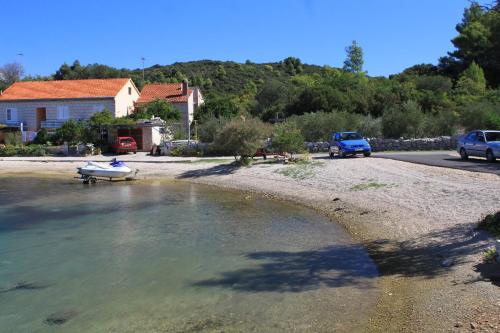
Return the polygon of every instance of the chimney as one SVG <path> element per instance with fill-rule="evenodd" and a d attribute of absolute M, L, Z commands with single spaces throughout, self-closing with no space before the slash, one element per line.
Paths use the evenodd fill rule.
<path fill-rule="evenodd" d="M 188 95 L 188 82 L 186 79 L 184 82 L 183 80 L 182 87 L 182 95 Z"/>

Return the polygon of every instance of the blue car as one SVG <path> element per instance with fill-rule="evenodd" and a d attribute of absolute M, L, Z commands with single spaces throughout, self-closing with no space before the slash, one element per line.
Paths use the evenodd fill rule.
<path fill-rule="evenodd" d="M 500 131 L 484 130 L 476 130 L 470 132 L 458 140 L 458 145 L 457 149 L 462 159 L 467 160 L 470 156 L 485 157 L 490 162 L 494 162 L 498 158 L 500 158 Z"/>
<path fill-rule="evenodd" d="M 334 157 L 336 153 L 339 157 L 345 157 L 349 155 L 363 154 L 365 157 L 369 157 L 371 154 L 371 147 L 367 140 L 360 135 L 356 132 L 334 132 L 331 139 L 330 143 L 329 152 L 330 157 Z"/>

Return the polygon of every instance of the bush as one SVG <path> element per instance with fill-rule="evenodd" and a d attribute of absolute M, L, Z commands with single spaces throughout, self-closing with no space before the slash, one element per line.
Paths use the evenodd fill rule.
<path fill-rule="evenodd" d="M 296 127 L 300 129 L 306 141 L 329 141 L 332 132 L 337 131 L 359 130 L 359 129 L 364 117 L 360 115 L 347 112 L 342 112 L 334 111 L 336 112 L 327 113 L 323 112 L 309 113 L 299 116 L 293 116 L 289 118 L 289 123 L 294 123 Z"/>
<path fill-rule="evenodd" d="M 205 142 L 210 143 L 215 141 L 217 135 L 227 122 L 227 119 L 222 117 L 218 118 L 214 117 L 210 117 L 203 122 L 197 129 L 198 133 L 198 137 L 201 142 Z"/>
<path fill-rule="evenodd" d="M 462 123 L 464 127 L 468 130 L 481 129 L 500 129 L 500 105 L 485 101 L 480 102 L 472 102 L 465 105 L 462 112 Z"/>
<path fill-rule="evenodd" d="M 496 213 L 488 215 L 479 223 L 478 228 L 481 229 L 488 231 L 492 236 L 496 237 L 500 237 L 500 211 Z"/>
<path fill-rule="evenodd" d="M 172 148 L 170 152 L 170 155 L 176 157 L 200 157 L 204 155 L 204 153 L 202 149 L 197 146 L 190 146 L 190 147 L 186 145 L 187 146 L 180 146 Z"/>
<path fill-rule="evenodd" d="M 386 109 L 382 117 L 382 131 L 384 136 L 391 138 L 408 137 L 415 138 L 420 137 L 423 133 L 423 127 L 425 120 L 425 116 L 417 102 L 409 101 L 400 106 L 396 106 Z"/>
<path fill-rule="evenodd" d="M 286 123 L 284 124 L 276 125 L 272 139 L 272 148 L 277 151 L 282 152 L 296 153 L 300 152 L 304 150 L 304 143 L 305 139 L 301 132 L 298 128 L 295 123 Z"/>
<path fill-rule="evenodd" d="M 253 156 L 259 148 L 262 148 L 264 144 L 264 140 L 270 135 L 271 131 L 270 125 L 265 124 L 260 120 L 252 118 L 246 119 L 242 117 L 242 119 L 233 119 L 227 122 L 217 135 L 214 144 L 214 150 L 223 152 L 231 155 L 235 157 L 235 160 L 240 155 L 240 162 L 245 163 L 248 157 Z"/>
<path fill-rule="evenodd" d="M 79 142 L 82 138 L 84 134 L 84 125 L 73 120 L 70 120 L 66 122 L 59 128 L 56 131 L 54 139 L 60 144 L 67 142 L 70 144 L 75 144 Z"/>
<path fill-rule="evenodd" d="M 0 149 L 0 156 L 4 157 L 15 156 L 46 156 L 46 150 L 45 146 L 41 145 L 34 145 L 24 146 L 22 145 L 18 146 L 10 145 L 6 145 L 4 149 Z"/>
<path fill-rule="evenodd" d="M 47 129 L 43 128 L 37 132 L 37 135 L 34 141 L 32 141 L 36 144 L 46 144 L 50 141 L 51 137 L 48 132 Z"/>
<path fill-rule="evenodd" d="M 10 132 L 6 133 L 5 138 L 5 144 L 8 145 L 13 145 L 15 146 L 22 145 L 22 136 L 21 132 L 17 131 L 13 132 Z"/>

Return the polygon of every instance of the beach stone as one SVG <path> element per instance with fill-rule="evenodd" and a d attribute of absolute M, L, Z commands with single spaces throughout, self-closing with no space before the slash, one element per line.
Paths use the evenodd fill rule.
<path fill-rule="evenodd" d="M 453 263 L 453 259 L 449 258 L 450 259 L 446 259 L 441 262 L 441 266 L 444 267 L 450 267 L 452 266 L 454 262 Z"/>
<path fill-rule="evenodd" d="M 52 326 L 57 325 L 61 325 L 65 323 L 69 320 L 77 315 L 77 312 L 72 310 L 68 310 L 70 311 L 63 311 L 54 313 L 48 316 L 44 321 L 47 325 L 51 325 Z"/>

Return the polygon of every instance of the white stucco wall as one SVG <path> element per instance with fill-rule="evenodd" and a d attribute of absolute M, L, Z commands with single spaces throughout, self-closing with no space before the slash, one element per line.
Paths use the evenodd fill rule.
<path fill-rule="evenodd" d="M 139 92 L 130 79 L 127 84 L 121 89 L 115 97 L 115 117 L 123 117 L 133 112 L 134 104 L 139 98 L 140 95 Z M 130 89 L 130 94 L 128 93 Z"/>

